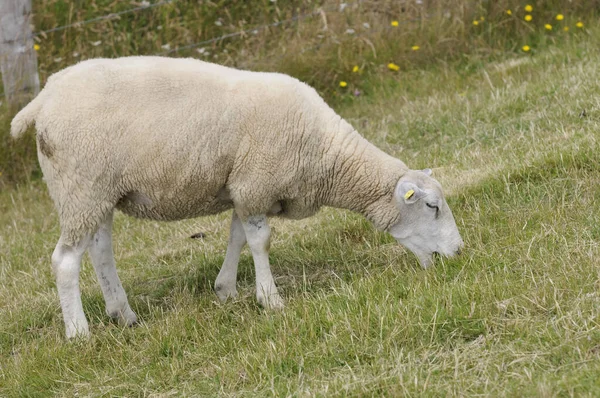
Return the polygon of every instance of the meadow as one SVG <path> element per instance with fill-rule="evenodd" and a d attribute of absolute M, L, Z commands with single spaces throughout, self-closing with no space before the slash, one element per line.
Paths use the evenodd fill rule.
<path fill-rule="evenodd" d="M 600 396 L 600 142 L 599 19 L 592 13 L 584 13 L 583 1 L 560 9 L 561 2 L 537 2 L 530 14 L 523 11 L 525 4 L 500 2 L 497 10 L 469 8 L 462 3 L 461 19 L 428 29 L 426 22 L 389 45 L 396 15 L 364 14 L 373 30 L 377 21 L 386 26 L 370 41 L 375 51 L 355 34 L 343 34 L 358 16 L 329 18 L 330 30 L 339 29 L 338 35 L 305 54 L 283 48 L 315 47 L 308 39 L 311 23 L 285 29 L 288 41 L 266 35 L 263 43 L 228 49 L 227 54 L 246 54 L 253 62 L 251 69 L 282 70 L 304 79 L 319 89 L 329 103 L 370 141 L 415 169 L 430 167 L 443 186 L 466 245 L 461 257 L 437 260 L 433 268 L 422 270 L 413 256 L 358 215 L 343 210 L 323 209 L 317 216 L 299 221 L 272 220 L 271 261 L 273 274 L 287 306 L 283 312 L 266 312 L 255 303 L 253 262 L 247 248 L 241 257 L 237 300 L 219 304 L 212 287 L 225 253 L 230 213 L 173 223 L 143 221 L 117 214 L 114 233 L 117 268 L 132 307 L 142 322 L 134 328 L 122 328 L 105 315 L 102 295 L 89 260 L 83 262 L 81 281 L 83 302 L 93 336 L 87 341 L 67 342 L 49 258 L 59 235 L 57 218 L 34 160 L 33 134 L 20 143 L 3 142 L 0 156 L 0 396 L 532 396 Z M 42 76 L 58 67 L 49 55 L 44 58 L 40 47 Z M 436 34 L 454 35 L 456 45 L 439 49 Z M 5 139 L 11 114 L 3 108 L 0 138 Z M 53 58 L 73 49 L 51 48 Z M 526 15 L 534 15 L 535 29 L 523 21 Z M 204 232 L 205 239 L 189 239 L 196 232 Z M 285 54 L 279 58 L 263 57 L 271 52 Z M 514 30 L 501 31 L 511 22 Z"/>

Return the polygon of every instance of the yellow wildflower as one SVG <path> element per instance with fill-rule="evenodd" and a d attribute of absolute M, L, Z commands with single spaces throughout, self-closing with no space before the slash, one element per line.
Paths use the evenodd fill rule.
<path fill-rule="evenodd" d="M 576 27 L 579 28 L 583 28 L 584 24 L 580 21 L 576 23 Z"/>
<path fill-rule="evenodd" d="M 474 19 L 473 24 L 474 26 L 478 26 L 479 25 L 479 21 L 475 20 Z"/>
<path fill-rule="evenodd" d="M 530 5 L 526 5 L 525 8 L 524 8 L 526 12 L 531 12 L 533 11 L 533 7 Z"/>
<path fill-rule="evenodd" d="M 556 16 L 556 20 L 558 21 L 562 21 L 564 19 L 564 15 L 562 14 L 557 14 Z"/>
<path fill-rule="evenodd" d="M 40 50 L 40 46 L 38 44 L 34 44 L 34 47 L 33 47 L 35 51 L 39 51 Z"/>
<path fill-rule="evenodd" d="M 530 51 L 531 47 L 530 49 L 530 46 L 526 45 L 525 44 L 522 48 L 523 51 L 526 52 Z"/>
<path fill-rule="evenodd" d="M 532 15 L 527 14 L 526 16 L 525 14 L 524 20 L 528 22 L 530 22 L 532 19 Z"/>
<path fill-rule="evenodd" d="M 482 22 L 486 20 L 485 19 L 482 15 L 480 18 L 480 22 L 481 20 Z"/>
<path fill-rule="evenodd" d="M 397 27 L 399 26 L 399 22 L 396 20 L 395 20 L 391 22 L 391 26 Z"/>
<path fill-rule="evenodd" d="M 340 81 L 339 86 L 343 88 L 347 86 L 347 82 L 344 81 Z"/>
<path fill-rule="evenodd" d="M 566 32 L 568 32 L 569 31 L 569 27 L 567 26 L 566 26 L 562 29 Z"/>
<path fill-rule="evenodd" d="M 387 66 L 389 67 L 387 68 L 393 71 L 397 71 L 401 68 L 399 66 L 393 63 L 389 63 Z"/>
<path fill-rule="evenodd" d="M 552 30 L 552 25 L 548 24 L 546 24 L 544 25 L 546 30 Z"/>
<path fill-rule="evenodd" d="M 506 14 L 510 16 L 512 15 L 512 12 L 509 8 L 507 11 L 506 9 Z"/>
<path fill-rule="evenodd" d="M 359 68 L 357 65 L 353 67 L 352 72 L 356 73 L 359 72 Z"/>
<path fill-rule="evenodd" d="M 420 48 L 420 46 L 416 45 L 415 45 L 411 47 L 413 51 L 418 51 Z"/>

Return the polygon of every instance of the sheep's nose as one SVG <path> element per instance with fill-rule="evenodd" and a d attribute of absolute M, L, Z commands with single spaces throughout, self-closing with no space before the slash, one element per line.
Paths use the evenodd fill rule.
<path fill-rule="evenodd" d="M 455 251 L 455 255 L 460 255 L 462 253 L 461 248 L 459 248 Z"/>

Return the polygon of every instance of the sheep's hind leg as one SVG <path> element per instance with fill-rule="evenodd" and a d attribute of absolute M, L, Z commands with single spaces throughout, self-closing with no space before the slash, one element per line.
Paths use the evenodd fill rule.
<path fill-rule="evenodd" d="M 268 254 L 270 242 L 270 228 L 268 224 L 266 215 L 252 216 L 242 222 L 243 228 L 254 259 L 256 274 L 256 291 L 258 303 L 265 308 L 276 309 L 280 309 L 284 307 L 284 303 L 277 290 L 270 268 Z"/>
<path fill-rule="evenodd" d="M 73 338 L 78 336 L 87 337 L 89 334 L 89 327 L 83 309 L 79 284 L 79 276 L 82 257 L 90 241 L 90 236 L 88 235 L 73 245 L 64 245 L 62 237 L 59 241 L 52 255 L 52 265 L 55 275 L 62 312 L 65 325 L 67 338 Z"/>
<path fill-rule="evenodd" d="M 117 273 L 112 244 L 112 221 L 113 217 L 112 212 L 103 223 L 99 227 L 92 240 L 88 250 L 104 296 L 106 307 L 106 313 L 112 318 L 117 320 L 121 325 L 130 326 L 137 322 L 137 316 L 131 309 L 125 292 Z"/>
<path fill-rule="evenodd" d="M 243 248 L 246 243 L 246 237 L 242 223 L 234 210 L 233 212 L 228 245 L 224 261 L 221 269 L 215 281 L 215 291 L 218 297 L 222 302 L 226 301 L 228 297 L 235 298 L 237 295 L 236 284 L 237 276 L 237 272 L 240 255 Z"/>

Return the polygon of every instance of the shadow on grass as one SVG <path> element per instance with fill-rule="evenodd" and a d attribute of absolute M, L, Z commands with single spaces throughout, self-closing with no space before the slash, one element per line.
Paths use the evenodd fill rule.
<path fill-rule="evenodd" d="M 424 282 L 433 283 L 430 297 L 423 297 L 423 306 L 428 307 L 427 300 L 437 300 L 436 289 L 455 283 L 469 286 L 473 279 L 484 274 L 493 279 L 498 275 L 507 280 L 523 273 L 526 267 L 531 267 L 533 273 L 547 271 L 538 264 L 552 247 L 561 244 L 553 236 L 545 237 L 545 241 L 528 254 L 528 244 L 538 235 L 544 223 L 551 223 L 558 213 L 564 212 L 563 203 L 577 203 L 585 195 L 598 191 L 599 187 L 585 186 L 583 194 L 577 186 L 600 172 L 600 161 L 591 147 L 576 152 L 551 154 L 539 162 L 484 181 L 479 186 L 463 190 L 459 195 L 449 198 L 449 202 L 466 235 L 467 248 L 464 257 L 440 261 L 433 270 L 421 273 L 413 255 L 390 247 L 396 244 L 386 235 L 378 232 L 358 215 L 348 215 L 319 226 L 317 233 L 302 233 L 273 248 L 271 254 L 272 271 L 286 300 L 294 300 L 306 294 L 318 296 L 325 295 L 341 284 L 351 284 L 373 275 L 401 279 L 387 292 L 396 300 L 413 300 L 412 284 Z M 223 260 L 223 255 L 207 255 L 199 251 L 190 258 L 188 249 L 156 258 L 147 266 L 154 274 L 145 273 L 123 280 L 132 306 L 142 321 L 156 320 L 157 314 L 176 309 L 181 297 L 191 297 L 210 311 L 217 300 L 212 287 Z M 60 309 L 52 306 L 29 308 L 25 302 L 21 310 L 12 314 L 3 327 L 1 341 L 2 351 L 9 353 L 13 335 L 40 336 L 50 327 L 62 325 Z M 246 251 L 241 257 L 238 276 L 238 289 L 242 297 L 234 305 L 250 306 L 260 312 L 254 298 L 255 279 L 252 258 Z M 449 314 L 446 321 L 437 331 L 450 337 L 458 331 L 464 340 L 476 339 L 485 330 L 482 323 L 465 315 Z M 104 312 L 104 301 L 98 287 L 92 293 L 83 295 L 85 312 L 91 322 L 110 323 Z M 525 287 L 500 287 L 499 296 L 511 294 Z M 570 223 L 581 223 L 585 214 L 578 211 Z M 174 270 L 166 264 L 187 264 Z"/>

